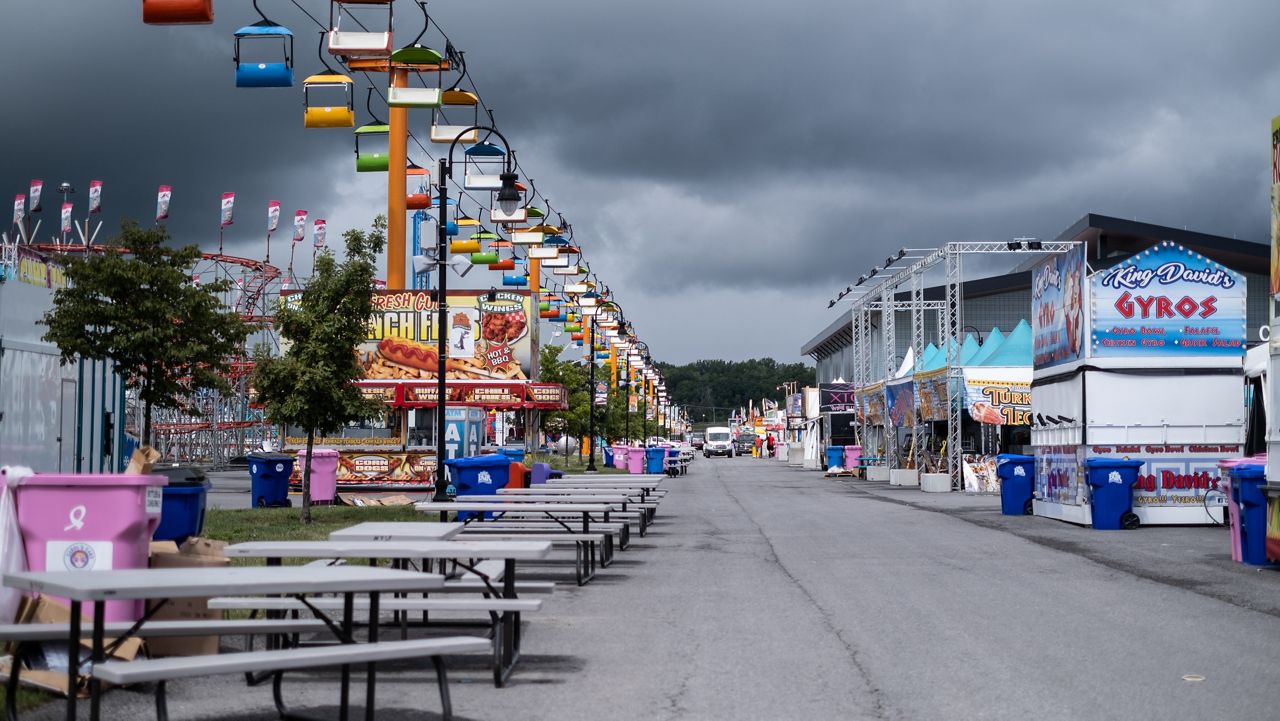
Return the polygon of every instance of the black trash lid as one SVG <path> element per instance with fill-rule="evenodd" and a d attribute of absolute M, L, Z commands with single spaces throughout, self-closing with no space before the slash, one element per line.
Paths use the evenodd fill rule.
<path fill-rule="evenodd" d="M 258 451 L 247 455 L 246 457 L 251 460 L 274 461 L 295 461 L 295 455 L 277 452 L 272 452 Z"/>
<path fill-rule="evenodd" d="M 168 477 L 168 487 L 192 487 L 206 484 L 206 475 L 202 469 L 192 466 L 159 466 L 153 468 L 153 473 Z"/>

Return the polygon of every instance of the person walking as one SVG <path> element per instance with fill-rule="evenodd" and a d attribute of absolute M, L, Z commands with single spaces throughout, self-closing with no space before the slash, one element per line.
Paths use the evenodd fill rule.
<path fill-rule="evenodd" d="M 761 457 L 761 450 L 763 441 L 762 441 L 761 437 L 757 435 L 754 439 L 753 444 L 753 457 L 757 458 Z"/>
<path fill-rule="evenodd" d="M 775 453 L 775 440 L 773 434 L 768 434 L 766 438 L 767 454 L 767 458 L 773 458 Z"/>

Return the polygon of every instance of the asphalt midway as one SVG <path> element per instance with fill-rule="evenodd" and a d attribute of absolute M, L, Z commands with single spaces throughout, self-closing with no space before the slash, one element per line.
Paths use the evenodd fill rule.
<path fill-rule="evenodd" d="M 583 589 L 573 586 L 569 563 L 521 567 L 521 575 L 565 581 L 526 622 L 522 659 L 506 689 L 493 689 L 486 658 L 450 661 L 455 717 L 462 720 L 871 719 L 1270 719 L 1280 715 L 1280 572 L 1258 572 L 1230 562 L 1225 529 L 1171 528 L 1105 533 L 1042 519 L 999 516 L 998 499 L 947 494 L 937 496 L 858 481 L 838 481 L 763 459 L 698 459 L 687 477 L 671 480 L 655 526 Z M 269 687 L 246 688 L 238 676 L 170 683 L 170 714 L 175 719 L 273 720 Z M 429 665 L 394 664 L 379 668 L 379 720 L 439 718 Z M 335 718 L 335 672 L 286 674 L 285 696 L 294 709 Z M 104 701 L 104 718 L 154 718 L 149 686 L 111 691 Z M 25 716 L 34 720 L 62 718 L 57 702 Z"/>

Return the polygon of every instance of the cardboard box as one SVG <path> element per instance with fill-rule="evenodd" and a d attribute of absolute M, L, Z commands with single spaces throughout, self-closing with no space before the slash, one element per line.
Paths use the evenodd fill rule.
<path fill-rule="evenodd" d="M 227 566 L 230 562 L 224 553 L 225 542 L 191 536 L 180 549 L 171 541 L 151 543 L 151 568 L 190 568 Z M 153 657 L 168 656 L 184 656 L 216 654 L 219 650 L 219 636 L 198 636 L 148 639 L 146 645 L 148 655 Z M 189 599 L 171 599 L 153 616 L 153 620 L 219 620 L 222 612 L 208 609 L 207 599 L 193 598 Z"/>
<path fill-rule="evenodd" d="M 68 684 L 67 667 L 69 660 L 65 642 L 49 642 L 40 644 L 39 650 L 29 650 L 20 677 L 21 683 L 63 696 L 68 696 Z M 47 597 L 25 598 L 19 610 L 16 622 L 24 624 L 67 624 L 71 618 L 69 607 Z M 142 645 L 141 639 L 132 638 L 120 645 L 110 657 L 121 660 L 131 660 L 136 657 Z M 80 655 L 81 660 L 88 658 L 92 651 L 92 621 L 85 612 L 82 616 L 82 635 Z M 76 691 L 78 697 L 87 696 L 87 677 L 79 676 Z M 7 659 L 0 667 L 0 675 L 7 679 L 13 659 Z M 109 645 L 114 640 L 107 637 L 105 644 Z"/>
<path fill-rule="evenodd" d="M 130 461 L 125 470 L 125 474 L 134 475 L 143 475 L 151 473 L 155 462 L 160 459 L 161 454 L 153 448 L 149 446 L 141 446 L 133 451 Z"/>

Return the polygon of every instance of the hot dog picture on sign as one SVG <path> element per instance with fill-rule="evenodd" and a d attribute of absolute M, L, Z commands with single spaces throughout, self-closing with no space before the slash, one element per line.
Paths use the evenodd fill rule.
<path fill-rule="evenodd" d="M 449 294 L 445 332 L 447 353 L 442 364 L 437 347 L 437 307 L 430 293 L 421 291 L 381 291 L 374 294 L 375 312 L 371 319 L 369 337 L 359 349 L 367 380 L 408 380 L 435 379 L 442 368 L 447 380 L 527 380 L 530 376 L 530 364 L 534 351 L 528 320 L 531 305 L 528 293 L 510 292 L 462 291 Z"/>

